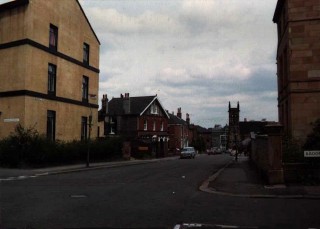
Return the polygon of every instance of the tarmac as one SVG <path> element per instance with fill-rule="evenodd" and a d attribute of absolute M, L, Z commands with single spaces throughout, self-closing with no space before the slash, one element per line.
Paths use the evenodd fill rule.
<path fill-rule="evenodd" d="M 248 156 L 240 156 L 236 162 L 234 158 L 231 159 L 229 163 L 211 176 L 198 188 L 202 191 L 213 194 L 229 196 L 249 198 L 275 198 L 298 199 L 320 199 L 320 185 L 286 184 L 268 185 L 256 169 L 250 164 Z"/>
<path fill-rule="evenodd" d="M 0 168 L 0 181 L 19 180 L 33 178 L 41 176 L 45 176 L 52 175 L 75 172 L 92 170 L 108 168 L 127 166 L 137 165 L 141 164 L 154 163 L 162 161 L 175 160 L 179 158 L 178 156 L 174 156 L 170 157 L 157 159 L 153 159 L 135 160 L 136 159 L 119 161 L 108 162 L 90 163 L 88 168 L 85 163 L 81 164 L 70 165 L 50 167 L 37 169 L 18 169 Z"/>
<path fill-rule="evenodd" d="M 320 199 L 320 185 L 285 184 L 273 185 L 268 185 L 256 169 L 251 166 L 248 157 L 244 156 L 239 156 L 237 162 L 232 156 L 228 163 L 203 182 L 199 189 L 204 192 L 219 195 L 248 198 L 271 198 L 306 199 Z M 140 160 L 117 161 L 113 162 L 90 163 L 89 168 L 84 164 L 61 166 L 37 169 L 12 169 L 0 168 L 0 181 L 20 180 L 51 175 L 99 169 L 153 163 L 162 161 L 175 160 L 179 158 L 178 156 L 177 156 L 158 159 Z"/>

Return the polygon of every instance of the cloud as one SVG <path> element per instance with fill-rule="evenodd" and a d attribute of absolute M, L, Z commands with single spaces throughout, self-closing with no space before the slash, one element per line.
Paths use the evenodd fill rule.
<path fill-rule="evenodd" d="M 128 92 L 133 96 L 153 95 L 158 94 L 161 101 L 165 108 L 174 112 L 178 107 L 182 107 L 183 111 L 190 113 L 194 123 L 208 127 L 225 122 L 227 118 L 227 107 L 229 101 L 235 103 L 240 100 L 241 108 L 241 116 L 258 120 L 265 118 L 272 120 L 277 120 L 277 99 L 275 54 L 277 45 L 276 25 L 272 24 L 272 17 L 276 4 L 276 0 L 261 1 L 251 0 L 246 1 L 232 0 L 209 0 L 163 1 L 128 1 L 108 1 L 82 0 L 81 3 L 101 42 L 100 75 L 100 96 L 105 93 L 111 96 L 118 96 L 122 93 Z"/>

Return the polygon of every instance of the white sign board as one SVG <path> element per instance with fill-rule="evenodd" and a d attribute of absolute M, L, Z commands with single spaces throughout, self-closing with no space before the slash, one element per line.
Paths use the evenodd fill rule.
<path fill-rule="evenodd" d="M 320 157 L 320 150 L 316 151 L 304 151 L 304 157 Z"/>
<path fill-rule="evenodd" d="M 4 119 L 5 124 L 6 123 L 15 122 L 19 122 L 20 121 L 19 118 L 11 118 L 7 119 Z"/>

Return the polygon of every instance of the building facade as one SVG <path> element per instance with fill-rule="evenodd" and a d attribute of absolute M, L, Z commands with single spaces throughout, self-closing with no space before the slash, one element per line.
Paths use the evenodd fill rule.
<path fill-rule="evenodd" d="M 94 138 L 97 134 L 98 102 L 92 97 L 98 97 L 99 71 L 99 53 L 100 43 L 87 18 L 81 6 L 77 0 L 17 0 L 0 5 L 0 129 L 0 139 L 8 136 L 18 123 L 27 128 L 34 128 L 52 140 L 78 140 L 87 138 L 90 133 Z M 91 120 L 93 125 L 89 125 Z"/>
<path fill-rule="evenodd" d="M 227 146 L 227 140 L 228 126 L 223 127 L 220 125 L 215 125 L 214 128 L 211 129 L 212 133 L 212 146 L 217 148 L 221 148 L 222 150 L 226 150 Z"/>
<path fill-rule="evenodd" d="M 284 127 L 285 134 L 303 142 L 313 126 L 309 125 L 320 117 L 320 2 L 312 0 L 278 0 L 273 19 L 273 22 L 277 24 L 278 32 L 277 65 L 278 97 L 279 121 Z"/>
<path fill-rule="evenodd" d="M 189 131 L 190 119 L 189 114 L 186 114 L 186 120 L 182 120 L 182 113 L 181 108 L 178 108 L 177 116 L 172 113 L 173 114 L 169 114 L 170 119 L 169 120 L 168 126 L 169 142 L 169 150 L 172 154 L 176 154 L 180 152 L 180 150 L 184 147 L 188 147 L 189 145 L 189 137 L 190 129 Z"/>
<path fill-rule="evenodd" d="M 159 100 L 157 96 L 150 96 L 130 97 L 129 93 L 125 93 L 125 95 L 121 95 L 120 98 L 112 98 L 109 102 L 106 95 L 103 96 L 102 103 L 102 108 L 99 112 L 99 120 L 104 123 L 104 136 L 120 136 L 131 143 L 131 151 L 133 156 L 138 153 L 150 153 L 154 156 L 159 157 L 167 156 L 168 152 L 168 122 L 169 116 Z"/>

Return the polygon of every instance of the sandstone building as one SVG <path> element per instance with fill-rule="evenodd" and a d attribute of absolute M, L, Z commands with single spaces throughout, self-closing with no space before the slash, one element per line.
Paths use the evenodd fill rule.
<path fill-rule="evenodd" d="M 0 5 L 0 133 L 0 139 L 9 135 L 18 123 L 25 127 L 33 127 L 52 140 L 78 140 L 87 138 L 90 131 L 93 138 L 97 135 L 98 101 L 92 97 L 98 97 L 99 69 L 99 53 L 100 43 L 87 18 L 81 6 L 77 0 L 17 0 Z M 91 119 L 93 123 L 91 132 L 89 123 Z"/>
<path fill-rule="evenodd" d="M 291 136 L 304 142 L 307 135 L 311 130 L 311 123 L 320 117 L 320 2 L 313 0 L 278 0 L 273 19 L 273 23 L 277 23 L 278 33 L 277 66 L 278 88 L 278 99 L 279 121 L 284 127 L 285 134 Z"/>

